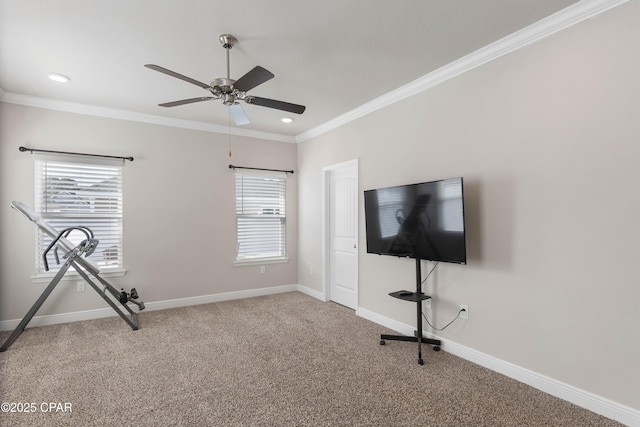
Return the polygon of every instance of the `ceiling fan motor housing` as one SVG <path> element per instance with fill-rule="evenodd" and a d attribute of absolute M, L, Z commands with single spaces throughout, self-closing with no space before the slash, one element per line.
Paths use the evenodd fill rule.
<path fill-rule="evenodd" d="M 210 85 L 211 87 L 210 92 L 214 95 L 218 97 L 222 100 L 224 105 L 231 105 L 235 103 L 236 98 L 242 99 L 241 93 L 232 87 L 235 82 L 235 79 L 223 78 L 218 78 L 211 81 Z"/>

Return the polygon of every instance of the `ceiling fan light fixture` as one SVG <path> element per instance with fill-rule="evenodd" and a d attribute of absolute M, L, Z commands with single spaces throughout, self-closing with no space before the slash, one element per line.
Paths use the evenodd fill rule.
<path fill-rule="evenodd" d="M 223 93 L 220 98 L 223 102 L 223 104 L 229 106 L 229 105 L 233 105 L 235 102 L 235 97 L 231 94 L 227 93 Z"/>
<path fill-rule="evenodd" d="M 53 81 L 60 83 L 66 83 L 70 81 L 71 79 L 67 76 L 57 73 L 48 73 L 48 78 Z"/>

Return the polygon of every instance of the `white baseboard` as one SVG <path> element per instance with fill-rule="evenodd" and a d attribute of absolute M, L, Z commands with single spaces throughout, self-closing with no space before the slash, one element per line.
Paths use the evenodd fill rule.
<path fill-rule="evenodd" d="M 328 302 L 327 298 L 326 297 L 323 292 L 314 290 L 310 288 L 301 285 L 297 285 L 297 290 L 300 292 L 317 299 L 324 302 Z"/>
<path fill-rule="evenodd" d="M 292 284 L 266 288 L 261 288 L 252 290 L 238 291 L 216 294 L 162 301 L 145 303 L 146 309 L 151 310 L 159 310 L 204 304 L 240 299 L 262 296 L 271 295 L 288 292 L 292 292 L 298 290 L 298 285 Z"/>
<path fill-rule="evenodd" d="M 442 340 L 442 350 L 526 384 L 554 396 L 570 402 L 593 412 L 622 423 L 631 427 L 640 427 L 640 411 L 602 397 L 505 361 L 483 353 L 452 341 L 425 332 L 426 337 Z M 373 322 L 408 336 L 414 336 L 415 327 L 399 322 L 363 308 L 358 308 L 357 314 L 362 317 Z"/>
<path fill-rule="evenodd" d="M 107 308 L 88 310 L 66 313 L 48 315 L 36 316 L 32 318 L 27 327 L 34 327 L 43 326 L 88 320 L 108 317 L 117 316 L 117 313 L 111 308 L 107 307 Z M 8 320 L 0 321 L 0 331 L 5 331 L 14 330 L 18 325 L 22 319 L 14 319 Z"/>
<path fill-rule="evenodd" d="M 537 389 L 624 424 L 631 427 L 640 427 L 640 411 L 612 401 L 594 394 L 475 350 L 450 340 L 426 333 L 425 336 L 442 340 L 442 349 L 457 356 L 529 385 Z M 296 284 L 273 287 L 224 293 L 145 303 L 146 311 L 150 311 L 181 307 L 290 292 L 298 291 L 321 301 L 327 302 L 324 293 Z M 42 326 L 116 316 L 118 316 L 110 307 L 101 309 L 89 310 L 60 314 L 37 316 L 32 319 L 28 326 Z M 415 330 L 413 326 L 391 319 L 358 306 L 356 314 L 366 319 L 405 335 L 412 336 Z M 21 319 L 0 321 L 0 331 L 12 330 L 17 327 Z"/>
<path fill-rule="evenodd" d="M 145 302 L 145 311 L 150 311 L 189 306 L 238 299 L 277 294 L 279 293 L 290 292 L 298 290 L 299 285 L 294 284 L 267 288 L 223 293 L 161 301 L 151 302 Z M 42 326 L 88 320 L 115 316 L 119 315 L 110 307 L 105 308 L 50 315 L 35 316 L 29 323 L 28 327 Z M 10 320 L 0 321 L 0 331 L 14 330 L 22 319 L 14 319 Z M 132 306 L 133 311 L 138 312 L 137 307 Z"/>

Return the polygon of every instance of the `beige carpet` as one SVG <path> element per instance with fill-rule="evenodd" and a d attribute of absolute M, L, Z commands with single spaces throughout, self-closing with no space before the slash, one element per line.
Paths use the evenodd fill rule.
<path fill-rule="evenodd" d="M 449 354 L 425 349 L 425 366 L 416 364 L 416 348 L 414 343 L 390 342 L 380 347 L 378 334 L 394 332 L 355 316 L 353 311 L 333 303 L 323 303 L 300 293 L 291 293 L 160 311 L 141 312 L 139 331 L 131 331 L 119 317 L 27 329 L 8 351 L 0 354 L 0 401 L 28 403 L 32 413 L 0 413 L 0 426 L 107 426 L 126 425 L 149 426 L 339 426 L 613 426 L 619 424 Z M 52 411 L 71 405 L 71 412 L 50 412 L 48 402 L 59 403 Z M 2 332 L 0 338 L 3 342 L 10 332 Z"/>

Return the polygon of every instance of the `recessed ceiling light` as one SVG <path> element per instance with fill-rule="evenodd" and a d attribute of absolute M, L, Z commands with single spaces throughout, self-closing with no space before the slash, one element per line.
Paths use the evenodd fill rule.
<path fill-rule="evenodd" d="M 292 123 L 293 121 L 293 119 L 289 117 L 285 117 L 280 120 L 284 123 Z"/>
<path fill-rule="evenodd" d="M 70 78 L 64 75 L 56 73 L 49 73 L 48 78 L 56 82 L 63 83 L 69 82 L 70 80 Z"/>

